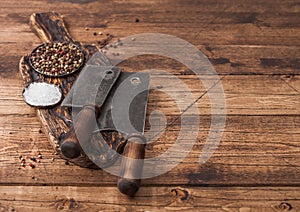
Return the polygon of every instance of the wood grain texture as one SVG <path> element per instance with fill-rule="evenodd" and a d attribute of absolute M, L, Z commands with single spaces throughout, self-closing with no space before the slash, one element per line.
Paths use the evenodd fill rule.
<path fill-rule="evenodd" d="M 135 198 L 129 198 L 118 193 L 116 188 L 108 187 L 54 187 L 49 186 L 45 187 L 37 186 L 18 186 L 14 187 L 8 186 L 0 186 L 0 208 L 7 211 L 13 209 L 17 211 L 33 210 L 36 211 L 55 211 L 59 210 L 84 211 L 179 211 L 298 211 L 300 208 L 299 202 L 300 198 L 298 189 L 293 187 L 266 187 L 262 188 L 258 187 L 232 187 L 228 188 L 224 187 L 215 187 L 211 188 L 199 187 L 144 187 L 137 193 Z M 112 195 L 108 198 L 104 195 L 93 195 L 99 192 Z"/>
<path fill-rule="evenodd" d="M 3 0 L 0 4 L 0 91 L 0 185 L 0 204 L 5 211 L 14 208 L 18 211 L 29 209 L 40 211 L 50 211 L 68 209 L 73 210 L 142 211 L 191 210 L 209 211 L 299 211 L 299 188 L 300 122 L 299 118 L 300 68 L 299 16 L 300 3 L 294 0 L 254 1 L 210 0 L 191 1 L 169 0 L 158 1 L 114 0 L 110 1 L 76 0 L 23 1 Z M 18 73 L 18 63 L 21 57 L 29 52 L 42 41 L 30 30 L 29 17 L 33 13 L 51 11 L 61 13 L 71 37 L 84 44 L 102 45 L 100 41 L 109 33 L 117 38 L 144 32 L 167 33 L 184 39 L 195 45 L 208 57 L 220 76 L 225 93 L 227 106 L 227 124 L 220 144 L 213 156 L 206 164 L 199 166 L 198 160 L 208 133 L 211 115 L 209 98 L 203 85 L 187 67 L 173 60 L 157 56 L 144 56 L 132 58 L 120 64 L 125 71 L 155 70 L 165 70 L 175 75 L 187 85 L 197 102 L 184 102 L 184 108 L 194 104 L 200 111 L 201 127 L 193 150 L 181 164 L 165 174 L 151 179 L 143 180 L 139 191 L 133 200 L 119 194 L 115 185 L 117 178 L 101 170 L 92 170 L 65 163 L 55 152 L 49 142 L 35 111 L 23 102 L 21 94 L 23 88 L 22 81 Z M 162 92 L 163 88 L 181 98 L 185 96 L 166 76 L 156 75 L 150 80 L 156 80 L 160 86 L 151 88 L 147 118 L 153 110 L 161 110 L 171 124 L 166 132 L 161 135 L 157 142 L 147 145 L 146 157 L 152 157 L 160 154 L 169 148 L 177 137 L 180 128 L 178 107 L 170 97 Z M 29 167 L 18 169 L 20 162 L 18 157 L 22 155 L 28 157 L 36 155 L 40 151 L 43 155 L 43 160 L 33 170 Z M 192 120 L 196 115 L 187 109 L 186 113 Z M 103 34 L 94 36 L 95 31 Z M 105 192 L 106 196 L 98 195 Z M 190 194 L 186 200 L 186 193 Z M 148 122 L 146 128 L 150 128 Z"/>

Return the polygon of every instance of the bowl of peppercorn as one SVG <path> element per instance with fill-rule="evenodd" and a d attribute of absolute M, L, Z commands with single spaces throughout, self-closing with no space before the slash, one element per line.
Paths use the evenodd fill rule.
<path fill-rule="evenodd" d="M 47 76 L 56 77 L 68 75 L 73 73 L 80 69 L 84 62 L 84 54 L 80 48 L 76 45 L 72 43 L 66 42 L 55 42 L 51 43 L 46 43 L 42 44 L 35 48 L 29 56 L 29 62 L 31 66 L 35 71 L 39 73 Z"/>

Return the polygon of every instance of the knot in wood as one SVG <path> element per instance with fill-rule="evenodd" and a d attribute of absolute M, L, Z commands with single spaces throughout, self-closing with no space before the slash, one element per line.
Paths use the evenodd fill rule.
<path fill-rule="evenodd" d="M 292 208 L 292 205 L 287 202 L 281 202 L 279 205 L 275 206 L 275 208 L 281 211 L 288 211 L 292 210 L 293 206 Z"/>
<path fill-rule="evenodd" d="M 180 188 L 175 188 L 177 189 L 172 189 L 171 192 L 182 201 L 186 201 L 189 197 L 189 194 L 187 190 Z"/>

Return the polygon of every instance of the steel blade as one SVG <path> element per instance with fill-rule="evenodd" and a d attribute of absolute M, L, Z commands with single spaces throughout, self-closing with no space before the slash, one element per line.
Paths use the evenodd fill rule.
<path fill-rule="evenodd" d="M 144 129 L 148 96 L 150 78 L 149 74 L 140 72 L 134 73 L 122 72 L 119 77 L 112 90 L 110 94 L 102 108 L 102 111 L 98 120 L 100 130 L 116 130 L 123 133 L 127 134 L 136 133 L 143 133 Z"/>
<path fill-rule="evenodd" d="M 119 68 L 110 66 L 86 65 L 81 72 L 75 83 L 72 87 L 70 91 L 62 103 L 62 107 L 76 107 L 80 108 L 84 105 L 89 104 L 101 106 L 104 102 L 107 96 L 113 85 L 117 79 L 120 73 L 121 72 Z"/>

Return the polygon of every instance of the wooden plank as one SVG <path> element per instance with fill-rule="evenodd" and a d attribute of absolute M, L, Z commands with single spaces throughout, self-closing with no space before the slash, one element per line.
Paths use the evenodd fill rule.
<path fill-rule="evenodd" d="M 105 15 L 113 10 L 120 11 L 125 11 L 129 13 L 140 12 L 149 12 L 149 8 L 161 12 L 167 10 L 169 13 L 173 11 L 177 11 L 181 9 L 185 11 L 189 10 L 196 13 L 208 11 L 210 12 L 223 11 L 226 6 L 230 6 L 226 11 L 244 12 L 253 11 L 257 11 L 257 13 L 264 13 L 268 9 L 272 15 L 275 12 L 294 12 L 299 10 L 299 4 L 293 0 L 282 2 L 278 0 L 270 2 L 256 0 L 251 2 L 244 0 L 237 3 L 229 0 L 218 0 L 214 2 L 207 0 L 202 0 L 199 2 L 190 1 L 186 2 L 166 0 L 160 2 L 152 1 L 132 1 L 126 2 L 117 0 L 106 2 L 98 2 L 94 0 L 76 1 L 58 1 L 55 6 L 54 4 L 49 5 L 45 2 L 33 1 L 28 1 L 24 4 L 17 2 L 6 0 L 2 2 L 1 12 L 6 11 L 8 9 L 14 8 L 14 10 L 17 14 L 21 14 L 28 10 L 28 13 L 38 12 L 36 10 L 39 8 L 45 9 L 42 11 L 46 11 L 46 7 L 47 5 L 49 10 L 59 10 L 67 12 L 67 9 L 71 10 L 75 10 L 78 4 L 85 9 L 88 8 L 91 13 L 98 10 L 100 5 L 104 9 L 108 9 Z M 205 7 L 199 7 L 199 5 L 205 5 Z M 80 12 L 86 12 L 84 10 Z M 185 13 L 187 16 L 189 13 Z"/>
<path fill-rule="evenodd" d="M 298 47 L 282 47 L 235 45 L 214 45 L 201 43 L 197 46 L 204 54 L 208 56 L 215 69 L 220 75 L 229 74 L 244 74 L 248 75 L 253 74 L 299 74 L 299 62 L 298 58 L 300 52 Z M 142 56 L 137 58 L 133 58 L 121 63 L 121 67 L 129 71 L 136 71 L 148 69 L 158 69 L 171 71 L 172 74 L 179 75 L 189 75 L 194 74 L 187 67 L 180 63 L 169 59 L 157 56 Z M 35 42 L 33 43 L 28 41 L 23 44 L 27 46 L 19 50 L 18 47 L 19 45 L 15 43 L 5 44 L 0 44 L 0 50 L 8 53 L 4 56 L 0 56 L 0 60 L 3 61 L 0 66 L 0 75 L 6 78 L 15 78 L 17 71 L 17 62 L 20 58 L 20 52 L 27 54 L 31 51 L 33 47 L 38 45 L 41 42 Z M 99 39 L 93 37 L 88 40 L 92 43 L 97 43 Z M 88 33 L 86 37 L 90 36 Z"/>
<path fill-rule="evenodd" d="M 298 105 L 299 93 L 278 76 L 227 76 L 221 80 L 224 90 L 227 110 L 227 114 L 269 115 L 284 114 L 299 114 L 299 109 Z M 179 109 L 176 100 L 181 102 L 180 105 L 184 110 L 189 106 L 203 94 L 205 93 L 206 89 L 197 76 L 193 75 L 181 75 L 176 76 L 178 80 L 187 86 L 187 90 L 181 90 L 182 88 L 178 87 L 175 79 L 170 78 L 166 75 L 157 75 L 150 71 L 153 75 L 151 80 L 152 88 L 150 92 L 148 114 L 152 111 L 157 109 L 161 110 L 167 115 L 179 115 Z M 22 97 L 23 86 L 21 81 L 17 79 L 0 79 L 0 88 L 7 91 L 0 94 L 0 114 L 12 115 L 13 114 L 17 115 L 22 114 L 26 115 L 35 113 L 33 108 L 31 108 L 24 103 Z M 209 97 L 206 95 L 195 104 L 199 109 L 201 114 L 211 114 L 210 107 L 211 105 Z M 208 80 L 210 84 L 216 81 L 215 77 L 203 76 L 202 79 Z M 189 91 L 195 100 L 183 100 Z M 294 87 L 299 83 L 299 78 L 293 78 Z M 247 102 L 247 107 L 244 106 Z"/>
<path fill-rule="evenodd" d="M 110 16 L 115 20 L 125 25 L 129 25 L 135 22 L 136 18 L 140 18 L 137 26 L 143 26 L 147 25 L 152 27 L 159 26 L 167 28 L 173 28 L 175 25 L 181 28 L 196 28 L 201 25 L 204 26 L 208 23 L 212 26 L 224 25 L 253 24 L 257 26 L 279 27 L 284 28 L 299 27 L 298 15 L 299 17 L 299 11 L 278 11 L 276 14 L 271 12 L 267 13 L 261 10 L 248 9 L 248 11 L 238 11 L 233 5 L 234 11 L 231 6 L 228 10 L 224 5 L 212 11 L 208 8 L 199 7 L 190 9 L 189 13 L 184 16 L 180 13 L 177 12 L 185 8 L 170 8 L 167 16 L 163 16 L 164 9 L 156 8 L 154 13 L 152 13 L 147 16 L 144 14 L 149 12 L 144 8 L 132 8 L 128 14 L 121 13 L 121 11 L 118 11 L 114 14 Z M 82 17 L 77 24 L 83 25 L 94 16 L 98 14 L 95 12 L 89 12 Z M 93 28 L 98 25 L 94 21 L 94 24 L 88 25 Z M 111 15 L 106 11 L 101 15 Z M 67 19 L 71 11 L 67 12 Z M 17 19 L 12 16 L 7 18 L 12 18 Z M 103 28 L 105 28 L 106 24 L 103 24 Z"/>
<path fill-rule="evenodd" d="M 142 185 L 177 185 L 181 184 L 198 185 L 283 185 L 299 185 L 300 164 L 298 159 L 300 152 L 300 120 L 299 116 L 227 116 L 227 123 L 223 137 L 219 146 L 215 153 L 206 164 L 199 165 L 198 161 L 209 129 L 210 117 L 201 116 L 201 130 L 192 151 L 180 165 L 165 174 L 155 178 L 143 180 Z M 93 170 L 85 169 L 72 165 L 65 165 L 64 161 L 58 158 L 50 147 L 46 137 L 40 132 L 40 125 L 35 117 L 24 117 L 22 123 L 31 123 L 31 125 L 18 125 L 19 121 L 16 116 L 0 117 L 0 135 L 6 140 L 0 144 L 0 157 L 1 165 L 0 174 L 0 184 L 57 185 L 115 185 L 117 178 L 101 170 Z M 157 141 L 147 146 L 146 157 L 153 157 L 162 153 L 172 145 L 177 137 L 180 129 L 180 121 L 173 123 Z M 36 156 L 38 151 L 44 154 L 40 164 L 37 164 L 35 170 L 29 167 L 18 169 L 20 162 L 19 158 L 20 154 L 25 157 Z M 169 162 L 176 159 L 176 152 L 173 157 L 169 158 Z M 183 140 L 180 142 L 194 142 L 191 140 Z M 33 175 L 37 180 L 32 179 Z M 56 158 L 53 162 L 51 158 Z"/>
<path fill-rule="evenodd" d="M 209 24 L 206 26 L 202 26 L 206 24 L 196 25 L 193 27 L 190 26 L 182 31 L 178 31 L 178 24 L 173 26 L 170 24 L 167 26 L 156 24 L 145 23 L 141 26 L 134 22 L 130 23 L 124 23 L 117 20 L 111 23 L 104 29 L 100 27 L 87 25 L 90 22 L 78 23 L 73 23 L 74 19 L 68 18 L 70 24 L 75 24 L 69 29 L 79 41 L 88 41 L 86 35 L 90 35 L 90 39 L 95 38 L 92 33 L 95 32 L 103 31 L 104 35 L 99 37 L 104 37 L 107 32 L 119 37 L 124 37 L 129 35 L 148 32 L 151 33 L 156 32 L 170 34 L 180 37 L 182 37 L 186 40 L 197 45 L 203 43 L 217 45 L 260 45 L 279 46 L 283 45 L 288 46 L 295 46 L 299 47 L 300 43 L 297 39 L 297 35 L 299 34 L 299 27 L 289 28 L 264 27 L 266 26 L 258 27 L 252 24 L 243 24 L 225 25 L 221 24 L 217 25 Z M 31 41 L 31 35 L 26 24 L 22 23 L 16 26 L 1 30 L 0 38 L 6 42 L 15 42 L 16 39 Z M 91 27 L 90 31 L 86 31 L 84 27 Z M 125 28 L 129 29 L 126 31 L 122 30 Z M 73 13 L 68 16 L 73 17 Z"/>
<path fill-rule="evenodd" d="M 299 189 L 294 187 L 241 187 L 233 187 L 229 188 L 223 187 L 214 187 L 210 188 L 202 187 L 142 187 L 135 198 L 129 198 L 118 193 L 117 189 L 112 187 L 60 187 L 48 186 L 44 187 L 38 186 L 0 186 L 0 208 L 5 211 L 13 210 L 22 211 L 32 210 L 37 211 L 77 210 L 84 211 L 178 211 L 176 210 L 185 211 L 296 211 L 300 210 L 300 202 Z M 107 195 L 99 195 L 100 192 Z"/>
<path fill-rule="evenodd" d="M 238 65 L 236 60 L 240 60 L 244 62 L 248 59 L 250 61 L 246 64 L 249 66 L 252 65 L 259 66 L 260 62 L 253 63 L 258 60 L 262 59 L 267 59 L 296 60 L 300 55 L 299 51 L 299 47 L 295 46 L 286 46 L 282 45 L 278 46 L 258 45 L 252 45 L 248 44 L 244 45 L 241 44 L 237 45 L 231 45 L 229 44 L 223 45 L 208 43 L 202 40 L 200 41 L 196 40 L 191 42 L 192 44 L 197 46 L 211 61 L 215 65 L 223 65 L 227 63 L 230 65 L 231 62 L 233 68 Z M 13 48 L 20 44 L 13 42 L 4 42 L 4 41 L 0 43 L 0 51 L 7 51 L 7 55 L 11 57 L 23 54 L 29 53 L 32 49 L 34 47 L 42 42 L 35 37 L 32 39 L 21 39 L 24 41 L 20 49 Z M 73 28 L 72 35 L 81 38 L 82 42 L 87 43 L 93 43 L 98 45 L 98 41 L 106 37 L 106 35 L 99 36 L 93 36 L 94 29 L 87 31 L 80 27 Z M 172 66 L 171 60 L 161 57 L 151 57 L 159 62 L 161 60 L 165 60 L 165 61 L 169 67 L 176 68 L 176 66 Z M 144 60 L 147 62 L 148 57 L 140 57 L 139 60 Z M 27 34 L 33 37 L 33 36 L 31 32 Z M 179 67 L 182 68 L 183 66 L 178 63 Z M 281 66 L 284 64 L 277 64 L 277 66 Z M 99 28 L 94 30 L 98 32 Z M 115 34 L 115 36 L 120 37 L 119 35 Z M 219 72 L 221 74 L 227 72 Z M 147 65 L 150 65 L 149 60 Z M 259 67 L 261 70 L 264 67 Z M 223 58 L 223 61 L 220 60 Z"/>

